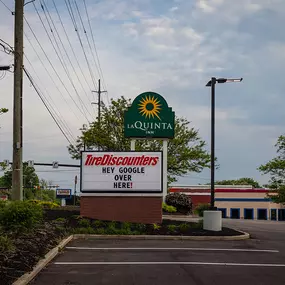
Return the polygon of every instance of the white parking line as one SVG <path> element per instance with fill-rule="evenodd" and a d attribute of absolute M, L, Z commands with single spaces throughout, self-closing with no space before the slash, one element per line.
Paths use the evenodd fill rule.
<path fill-rule="evenodd" d="M 247 267 L 245 266 L 254 267 L 285 267 L 285 264 L 253 264 L 233 263 L 220 263 L 200 262 L 185 262 L 181 261 L 183 262 L 56 262 L 53 264 L 58 265 L 199 265 L 220 266 L 242 266 Z"/>
<path fill-rule="evenodd" d="M 115 247 L 107 248 L 100 247 L 102 248 L 90 247 L 66 247 L 66 249 L 85 250 L 101 250 L 105 251 L 120 250 L 128 251 L 135 250 L 149 250 L 147 251 L 156 250 L 154 251 L 159 250 L 164 251 L 168 250 L 175 251 L 173 250 L 184 251 L 224 251 L 243 252 L 261 252 L 274 253 L 278 253 L 279 251 L 280 250 L 262 249 L 234 249 L 208 248 L 148 248 L 144 247 L 140 248 L 135 248 L 131 247 L 127 248 L 119 248 Z"/>

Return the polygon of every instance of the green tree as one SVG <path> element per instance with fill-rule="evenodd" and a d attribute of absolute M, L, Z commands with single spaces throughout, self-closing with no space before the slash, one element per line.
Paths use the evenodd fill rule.
<path fill-rule="evenodd" d="M 254 187 L 255 188 L 260 188 L 260 187 L 259 183 L 255 180 L 251 178 L 243 177 L 245 178 L 241 178 L 232 180 L 227 180 L 215 181 L 215 184 L 218 185 L 250 185 Z"/>
<path fill-rule="evenodd" d="M 6 108 L 0 108 L 0 115 L 1 115 L 8 112 L 8 109 Z"/>
<path fill-rule="evenodd" d="M 87 149 L 99 149 L 103 151 L 126 151 L 130 150 L 130 139 L 124 138 L 124 111 L 131 105 L 131 100 L 123 97 L 116 100 L 111 100 L 110 106 L 103 106 L 101 114 L 101 119 L 99 125 L 98 118 L 92 123 L 88 129 L 81 128 L 82 135 L 78 137 L 76 146 L 71 145 L 67 148 L 73 159 L 79 159 L 81 151 L 85 145 Z M 210 156 L 205 148 L 206 144 L 199 136 L 198 131 L 188 125 L 191 123 L 184 118 L 175 118 L 175 138 L 168 142 L 168 183 L 176 181 L 176 177 L 181 176 L 189 172 L 200 172 L 205 168 L 210 166 Z M 155 151 L 162 150 L 162 141 L 156 140 L 139 140 L 136 144 L 136 150 L 151 150 Z"/>
<path fill-rule="evenodd" d="M 24 188 L 32 188 L 39 185 L 39 179 L 35 171 L 34 167 L 29 167 L 27 163 L 25 161 L 23 164 L 23 182 Z M 6 169 L 3 176 L 0 179 L 1 186 L 4 187 L 11 188 L 12 186 L 12 171 L 11 167 L 7 168 Z"/>
<path fill-rule="evenodd" d="M 285 185 L 285 136 L 281 135 L 278 139 L 276 144 L 274 145 L 277 149 L 277 156 L 265 164 L 260 166 L 258 170 L 264 174 L 269 174 L 271 177 L 269 183 L 269 187 L 275 189 L 282 185 Z"/>
<path fill-rule="evenodd" d="M 277 140 L 275 146 L 277 149 L 277 156 L 265 164 L 260 166 L 258 170 L 264 174 L 269 174 L 270 176 L 270 180 L 268 185 L 267 186 L 272 189 L 273 189 L 269 194 L 270 198 L 276 203 L 280 203 L 285 204 L 285 135 L 281 135 Z"/>

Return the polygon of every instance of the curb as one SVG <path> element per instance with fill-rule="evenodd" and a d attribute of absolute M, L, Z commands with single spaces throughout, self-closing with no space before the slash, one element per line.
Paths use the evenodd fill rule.
<path fill-rule="evenodd" d="M 45 256 L 45 258 L 39 261 L 31 272 L 29 272 L 23 275 L 12 284 L 15 285 L 26 285 L 35 278 L 40 271 L 52 260 L 53 260 L 62 249 L 64 247 L 73 239 L 73 236 L 72 235 L 62 241 L 54 248 L 48 252 Z"/>
<path fill-rule="evenodd" d="M 178 236 L 156 235 L 104 235 L 82 234 L 74 234 L 73 239 L 81 239 L 79 238 L 88 239 L 109 239 L 130 240 L 183 240 L 204 241 L 226 241 L 245 240 L 250 238 L 250 237 L 249 233 L 238 231 L 244 234 L 236 236 Z"/>
<path fill-rule="evenodd" d="M 28 285 L 30 281 L 32 281 L 40 272 L 43 268 L 47 266 L 69 242 L 75 239 L 107 239 L 130 240 L 182 240 L 205 241 L 226 241 L 245 240 L 250 238 L 250 234 L 248 233 L 237 230 L 242 233 L 242 235 L 234 236 L 182 236 L 150 235 L 103 235 L 81 234 L 77 234 L 71 235 L 59 243 L 56 247 L 51 250 L 46 254 L 44 259 L 40 260 L 36 265 L 32 271 L 23 275 L 12 284 L 14 285 Z"/>

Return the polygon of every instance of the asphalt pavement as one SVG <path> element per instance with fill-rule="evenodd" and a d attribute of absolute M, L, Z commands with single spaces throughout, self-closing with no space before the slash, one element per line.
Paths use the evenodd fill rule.
<path fill-rule="evenodd" d="M 207 285 L 211 284 L 228 285 L 246 284 L 255 285 L 281 285 L 285 284 L 285 247 L 284 243 L 285 237 L 285 223 L 279 222 L 225 220 L 224 225 L 250 232 L 253 238 L 249 240 L 239 241 L 210 241 L 130 240 L 99 240 L 91 239 L 85 240 L 81 239 L 72 241 L 65 249 L 48 267 L 44 269 L 32 283 L 36 285 L 48 284 L 53 285 L 92 285 L 102 284 L 115 285 L 174 285 Z"/>

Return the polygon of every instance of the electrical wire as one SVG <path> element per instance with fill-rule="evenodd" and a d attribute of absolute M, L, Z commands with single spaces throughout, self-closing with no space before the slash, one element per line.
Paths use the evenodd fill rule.
<path fill-rule="evenodd" d="M 1 0 L 0 1 L 9 11 L 10 11 L 12 15 L 14 14 L 12 10 Z"/>
<path fill-rule="evenodd" d="M 104 76 L 102 70 L 100 62 L 99 57 L 96 46 L 94 37 L 90 19 L 87 7 L 86 2 L 87 1 L 83 0 L 84 4 L 85 10 L 87 17 L 89 27 L 92 40 L 94 48 L 94 49 L 98 63 L 99 69 L 100 70 L 103 83 L 104 89 L 107 90 L 107 86 L 106 85 Z"/>
<path fill-rule="evenodd" d="M 30 74 L 28 74 L 27 70 L 24 70 L 25 73 L 38 94 L 39 96 L 39 89 L 36 85 L 34 81 L 32 83 L 31 80 L 33 80 Z M 75 141 L 74 134 L 73 136 L 72 132 L 66 123 L 62 118 L 61 121 L 64 126 L 72 139 Z M 34 68 L 31 62 L 28 58 L 24 52 L 24 55 L 26 59 L 29 63 L 30 65 L 33 69 L 39 80 L 40 81 L 41 81 Z M 0 39 L 0 41 L 5 43 L 10 49 L 10 53 L 14 53 L 14 50 L 11 45 L 10 45 L 6 42 L 4 40 Z M 59 125 L 59 124 L 56 120 L 55 115 L 54 117 L 49 109 L 48 108 L 49 113 L 50 113 L 57 124 L 58 127 Z M 45 105 L 46 108 L 48 104 L 48 102 L 46 98 L 47 103 L 43 102 L 44 96 L 43 96 L 41 97 L 40 97 L 42 101 Z M 52 105 L 49 103 L 50 106 L 53 110 L 55 114 L 56 112 Z M 51 99 L 53 101 L 51 97 L 48 92 L 47 93 Z M 60 120 L 60 116 L 57 114 L 56 114 L 59 118 Z M 61 131 L 64 131 L 62 130 L 64 129 L 60 128 Z M 60 112 L 58 111 L 60 114 L 62 116 Z M 37 52 L 36 54 L 38 55 Z"/>
<path fill-rule="evenodd" d="M 88 35 L 85 28 L 82 18 L 80 13 L 79 8 L 77 4 L 76 0 L 74 0 L 75 7 L 80 20 L 80 22 L 81 24 L 86 38 L 90 51 L 91 54 L 96 68 L 98 74 L 98 78 L 100 78 L 101 77 L 99 68 L 98 67 L 93 51 L 91 47 L 91 46 Z"/>
<path fill-rule="evenodd" d="M 71 107 L 61 91 L 54 80 L 47 68 L 43 61 L 36 50 L 34 46 L 25 32 L 24 33 L 25 37 L 28 41 L 33 50 L 37 56 L 42 65 L 46 71 L 49 77 L 52 81 L 59 93 L 71 111 L 75 116 L 79 121 L 79 118 Z"/>
<path fill-rule="evenodd" d="M 86 77 L 77 58 L 76 54 L 71 43 L 71 42 L 67 33 L 61 17 L 54 0 L 52 0 L 53 4 L 57 14 L 62 27 L 68 42 L 70 47 L 72 51 L 72 53 L 78 65 L 84 79 L 86 83 L 87 84 L 90 91 L 90 93 L 92 89 L 86 78 Z"/>
<path fill-rule="evenodd" d="M 97 89 L 97 85 L 96 81 L 92 72 L 92 70 L 87 57 L 79 32 L 77 27 L 76 22 L 72 8 L 70 1 L 68 0 L 68 2 L 67 4 L 67 0 L 65 0 L 66 8 L 67 6 L 68 11 L 73 23 L 75 30 L 76 33 L 79 41 L 85 58 L 89 71 L 91 79 L 96 89 Z M 70 6 L 68 6 L 68 3 L 69 3 Z"/>
<path fill-rule="evenodd" d="M 34 88 L 39 97 L 46 108 L 56 124 L 60 130 L 61 132 L 67 140 L 71 146 L 72 145 L 71 141 L 63 130 L 59 123 L 58 123 L 56 119 L 47 105 L 40 92 L 38 88 L 35 84 L 34 81 L 29 73 L 25 67 L 24 66 L 23 70 L 29 80 L 31 84 Z"/>
<path fill-rule="evenodd" d="M 38 39 L 32 28 L 27 20 L 24 15 L 24 19 L 33 35 L 41 49 L 45 56 L 51 66 L 57 77 L 63 86 L 69 96 L 75 105 L 78 109 L 83 115 L 86 119 L 86 117 L 85 113 L 81 110 L 72 96 L 68 90 L 66 86 L 56 70 L 51 61 L 47 55 L 41 44 Z M 88 117 L 87 120 L 89 123 Z"/>
<path fill-rule="evenodd" d="M 91 123 L 90 122 L 83 110 L 85 108 L 86 110 L 89 114 L 92 118 L 92 116 L 89 111 L 84 104 L 71 78 L 63 58 L 59 55 L 59 51 L 56 48 L 46 28 L 38 10 L 35 4 L 33 2 L 33 5 L 39 18 L 42 25 L 50 41 L 57 56 L 68 78 L 78 98 L 81 105 L 84 117 L 86 118 L 89 123 Z M 56 45 L 57 45 L 58 48 L 58 45 L 56 40 L 55 37 L 54 37 Z"/>
<path fill-rule="evenodd" d="M 49 104 L 54 111 L 54 113 L 58 113 L 57 116 L 62 122 L 62 123 L 65 127 L 74 141 L 75 141 L 75 137 L 72 131 L 69 127 L 65 120 L 64 120 L 62 115 L 60 111 L 57 109 L 53 107 L 51 103 L 49 103 Z M 24 55 L 26 59 L 29 63 L 31 67 L 36 75 L 40 83 L 44 86 L 35 69 L 34 68 L 31 62 L 26 55 L 25 53 Z M 48 96 L 53 104 L 56 106 L 56 105 L 48 91 L 45 87 L 45 91 Z M 62 116 L 62 120 L 61 118 Z"/>
<path fill-rule="evenodd" d="M 68 60 L 79 83 L 87 98 L 89 104 L 91 104 L 90 99 L 85 89 L 82 84 L 81 80 L 80 80 L 75 68 L 74 67 L 66 49 L 62 41 L 57 29 L 51 16 L 47 6 L 44 0 L 42 0 L 43 6 L 42 8 L 45 13 L 45 9 L 49 17 L 53 27 L 53 29 L 57 35 L 58 38 L 61 44 L 62 48 L 64 51 Z M 51 29 L 52 33 L 54 32 Z"/>

